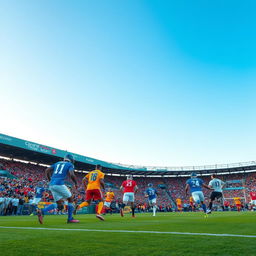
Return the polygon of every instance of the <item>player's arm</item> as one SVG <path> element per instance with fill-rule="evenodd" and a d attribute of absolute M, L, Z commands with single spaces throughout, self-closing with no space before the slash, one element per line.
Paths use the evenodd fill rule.
<path fill-rule="evenodd" d="M 147 192 L 144 192 L 144 193 L 145 198 L 149 197 L 148 196 Z"/>
<path fill-rule="evenodd" d="M 53 167 L 51 166 L 47 168 L 46 167 L 45 174 L 46 176 L 48 181 L 52 180 L 51 179 L 51 174 L 53 170 Z"/>
<path fill-rule="evenodd" d="M 188 195 L 189 185 L 190 184 L 186 184 L 185 190 L 186 196 Z"/>
<path fill-rule="evenodd" d="M 138 190 L 138 188 L 137 184 L 134 188 L 134 192 L 135 194 Z"/>
<path fill-rule="evenodd" d="M 71 179 L 75 185 L 75 188 L 79 187 L 78 186 L 78 184 L 76 176 L 74 172 L 74 170 L 70 170 L 69 173 Z"/>
<path fill-rule="evenodd" d="M 212 190 L 213 190 L 211 187 L 203 183 L 202 186 L 207 189 Z"/>
<path fill-rule="evenodd" d="M 122 184 L 120 187 L 121 192 L 123 192 L 124 187 L 123 186 Z"/>
<path fill-rule="evenodd" d="M 85 189 L 87 185 L 87 177 L 85 176 L 82 180 L 82 183 L 84 187 Z"/>
<path fill-rule="evenodd" d="M 104 188 L 105 190 L 105 183 L 103 178 L 100 179 L 100 184 L 103 190 Z"/>

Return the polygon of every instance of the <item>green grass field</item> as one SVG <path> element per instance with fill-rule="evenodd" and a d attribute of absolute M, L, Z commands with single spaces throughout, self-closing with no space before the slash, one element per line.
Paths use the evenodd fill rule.
<path fill-rule="evenodd" d="M 77 217 L 81 222 L 78 224 L 66 224 L 66 216 L 46 216 L 43 225 L 38 224 L 36 216 L 0 217 L 0 227 L 24 227 L 57 229 L 61 230 L 19 229 L 12 229 L 0 228 L 0 255 L 38 255 L 66 255 L 70 256 L 89 255 L 106 255 L 120 256 L 127 255 L 155 256 L 194 255 L 220 255 L 222 256 L 235 255 L 239 256 L 244 255 L 256 256 L 256 212 L 220 212 L 211 214 L 208 219 L 201 213 L 158 213 L 157 217 L 152 217 L 151 214 L 140 214 L 134 219 L 127 215 L 122 219 L 119 215 L 106 215 L 106 221 L 102 222 L 96 219 L 94 215 L 78 215 Z M 254 237 L 234 237 L 160 233 L 134 233 L 75 230 L 62 230 L 64 229 L 82 229 L 105 230 L 151 231 L 225 234 L 253 235 Z"/>

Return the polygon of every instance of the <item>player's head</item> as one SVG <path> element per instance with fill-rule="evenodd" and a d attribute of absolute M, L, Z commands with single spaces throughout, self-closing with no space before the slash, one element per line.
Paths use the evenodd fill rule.
<path fill-rule="evenodd" d="M 211 176 L 211 179 L 215 179 L 216 177 L 215 173 L 214 175 L 213 173 Z"/>
<path fill-rule="evenodd" d="M 66 154 L 64 158 L 64 161 L 68 161 L 69 162 L 74 163 L 74 158 L 72 154 Z"/>
<path fill-rule="evenodd" d="M 97 164 L 95 168 L 97 170 L 102 170 L 102 166 L 98 164 Z"/>
<path fill-rule="evenodd" d="M 112 189 L 110 187 L 106 190 L 109 192 L 112 192 Z"/>
<path fill-rule="evenodd" d="M 127 180 L 132 180 L 133 179 L 132 175 L 128 175 L 127 178 Z"/>
<path fill-rule="evenodd" d="M 197 173 L 193 172 L 192 171 L 191 176 L 192 178 L 196 178 L 197 177 Z"/>
<path fill-rule="evenodd" d="M 150 183 L 149 182 L 148 187 L 153 187 L 153 185 L 154 184 Z"/>

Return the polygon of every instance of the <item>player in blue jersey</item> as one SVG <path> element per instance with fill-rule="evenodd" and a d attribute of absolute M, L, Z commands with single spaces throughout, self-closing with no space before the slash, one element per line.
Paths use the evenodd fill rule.
<path fill-rule="evenodd" d="M 48 180 L 50 181 L 49 185 L 49 189 L 52 193 L 54 200 L 57 204 L 52 204 L 42 210 L 38 210 L 38 219 L 41 225 L 43 222 L 43 215 L 47 212 L 56 209 L 58 204 L 59 208 L 62 206 L 65 199 L 68 201 L 68 218 L 67 223 L 77 223 L 80 221 L 73 219 L 73 210 L 74 210 L 72 194 L 64 183 L 65 179 L 69 176 L 75 185 L 76 190 L 77 188 L 77 181 L 76 177 L 74 173 L 74 168 L 73 161 L 74 163 L 73 155 L 67 154 L 64 158 L 64 160 L 56 163 L 47 168 L 45 172 Z"/>
<path fill-rule="evenodd" d="M 186 181 L 186 188 L 185 186 L 186 195 L 188 195 L 188 192 L 189 188 L 194 201 L 196 203 L 201 205 L 205 213 L 207 212 L 206 206 L 204 202 L 204 195 L 202 191 L 202 187 L 204 187 L 210 190 L 212 189 L 209 186 L 205 185 L 203 180 L 199 178 L 197 178 L 197 174 L 193 172 L 191 175 L 191 178 Z"/>
<path fill-rule="evenodd" d="M 30 216 L 33 216 L 35 212 L 36 212 L 38 207 L 38 203 L 41 202 L 42 199 L 44 195 L 45 189 L 42 182 L 38 182 L 38 186 L 35 189 L 35 195 L 32 202 L 32 214 L 31 212 Z"/>
<path fill-rule="evenodd" d="M 156 204 L 156 199 L 158 194 L 156 189 L 154 188 L 152 183 L 149 183 L 148 186 L 147 190 L 145 192 L 145 197 L 149 198 L 148 199 L 149 205 L 152 206 L 153 210 L 153 216 L 157 215 L 156 214 L 157 205 Z"/>

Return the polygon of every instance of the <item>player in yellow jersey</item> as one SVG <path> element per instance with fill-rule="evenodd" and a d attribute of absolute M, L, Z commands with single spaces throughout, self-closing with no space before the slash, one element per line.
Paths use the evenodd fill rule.
<path fill-rule="evenodd" d="M 237 208 L 237 211 L 240 211 L 241 209 L 241 201 L 240 197 L 235 197 L 234 200 L 235 203 Z"/>
<path fill-rule="evenodd" d="M 101 213 L 103 206 L 103 198 L 101 190 L 101 188 L 105 189 L 104 178 L 104 174 L 101 170 L 103 169 L 100 165 L 96 165 L 96 169 L 90 172 L 84 177 L 82 181 L 84 186 L 86 187 L 86 193 L 85 202 L 84 202 L 79 205 L 78 204 L 77 210 L 78 210 L 83 207 L 89 206 L 92 200 L 100 202 L 98 204 L 97 210 L 96 217 L 101 220 L 104 220 L 104 218 L 101 214 Z"/>
<path fill-rule="evenodd" d="M 105 195 L 104 210 L 103 210 L 105 214 L 108 209 L 112 215 L 112 212 L 111 207 L 110 207 L 113 200 L 115 196 L 114 192 L 110 189 L 112 188 L 109 188 Z"/>
<path fill-rule="evenodd" d="M 182 210 L 182 202 L 180 198 L 177 198 L 176 201 L 178 211 L 181 212 Z"/>

